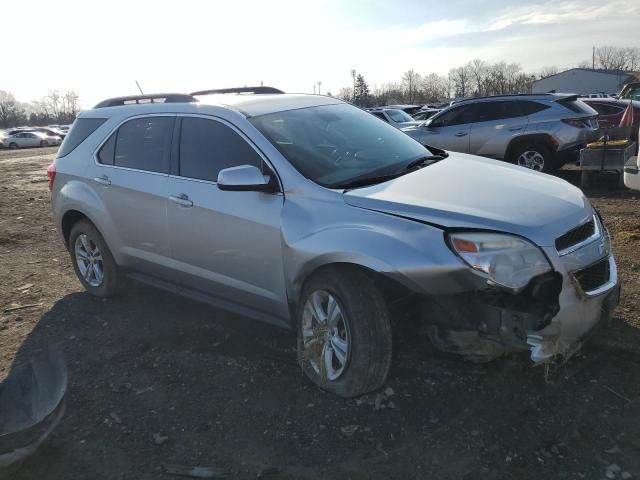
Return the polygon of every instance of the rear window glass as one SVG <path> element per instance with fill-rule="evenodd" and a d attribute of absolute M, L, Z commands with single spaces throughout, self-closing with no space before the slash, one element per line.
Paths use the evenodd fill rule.
<path fill-rule="evenodd" d="M 614 115 L 622 113 L 626 107 L 621 107 L 617 106 L 598 103 L 590 103 L 589 106 L 595 109 L 599 114 L 604 115 Z"/>
<path fill-rule="evenodd" d="M 558 101 L 558 103 L 567 108 L 573 112 L 581 114 L 595 114 L 594 110 L 585 103 L 579 100 L 572 101 Z"/>
<path fill-rule="evenodd" d="M 90 135 L 107 120 L 106 119 L 100 118 L 80 118 L 75 120 L 68 134 L 65 138 L 58 152 L 58 158 L 66 156 L 70 153 L 77 147 Z"/>

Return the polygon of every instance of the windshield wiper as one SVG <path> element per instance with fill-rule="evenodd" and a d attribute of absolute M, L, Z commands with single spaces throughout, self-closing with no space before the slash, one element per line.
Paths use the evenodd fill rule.
<path fill-rule="evenodd" d="M 402 176 L 405 172 L 399 172 L 392 174 L 377 176 L 366 177 L 339 184 L 333 185 L 329 188 L 335 188 L 347 190 L 351 189 L 356 188 L 378 184 Z"/>
<path fill-rule="evenodd" d="M 408 163 L 404 169 L 409 170 L 416 167 L 429 165 L 444 159 L 448 157 L 448 152 L 443 152 L 442 154 L 436 155 L 432 155 L 420 157 Z"/>

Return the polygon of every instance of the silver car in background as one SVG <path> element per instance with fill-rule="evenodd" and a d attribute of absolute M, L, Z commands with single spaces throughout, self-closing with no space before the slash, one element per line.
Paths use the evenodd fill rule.
<path fill-rule="evenodd" d="M 556 170 L 569 161 L 577 159 L 580 149 L 597 136 L 598 129 L 597 112 L 580 100 L 577 95 L 544 94 L 476 98 L 460 101 L 436 114 L 420 125 L 401 129 L 406 133 L 422 143 L 449 150 L 503 160 L 535 170 L 547 172 Z"/>
<path fill-rule="evenodd" d="M 21 148 L 55 146 L 60 145 L 62 141 L 61 137 L 47 134 L 42 132 L 25 130 L 10 131 L 10 134 L 5 137 L 0 139 L 4 148 L 14 149 Z"/>
<path fill-rule="evenodd" d="M 611 315 L 620 293 L 607 227 L 581 191 L 563 180 L 490 159 L 428 148 L 364 111 L 332 97 L 284 94 L 270 87 L 245 88 L 110 99 L 79 115 L 48 171 L 54 220 L 80 282 L 90 294 L 106 297 L 121 291 L 125 274 L 150 285 L 297 331 L 298 361 L 307 377 L 324 389 L 349 398 L 374 390 L 384 384 L 392 360 L 392 312 L 403 311 L 423 324 L 434 346 L 477 360 L 489 360 L 510 351 L 528 351 L 536 364 L 574 353 L 586 336 Z M 403 316 L 393 328 L 402 328 Z"/>
<path fill-rule="evenodd" d="M 382 120 L 399 129 L 420 125 L 423 122 L 417 121 L 406 112 L 400 108 L 378 107 L 367 109 L 367 111 Z"/>

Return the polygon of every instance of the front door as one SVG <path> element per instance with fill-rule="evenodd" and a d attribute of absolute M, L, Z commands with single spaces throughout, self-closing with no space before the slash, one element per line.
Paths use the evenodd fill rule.
<path fill-rule="evenodd" d="M 181 120 L 177 171 L 169 179 L 168 219 L 169 223 L 172 255 L 181 283 L 193 290 L 200 291 L 216 298 L 219 302 L 280 318 L 288 317 L 282 257 L 282 241 L 280 227 L 280 217 L 284 199 L 282 193 L 268 193 L 249 191 L 221 191 L 216 184 L 218 173 L 221 169 L 242 165 L 253 165 L 266 169 L 265 161 L 243 134 L 228 123 L 208 117 L 184 116 Z"/>
<path fill-rule="evenodd" d="M 471 125 L 468 118 L 468 107 L 463 104 L 434 117 L 427 127 L 420 127 L 421 131 L 420 139 L 422 143 L 439 148 L 456 152 L 469 153 L 469 146 Z"/>

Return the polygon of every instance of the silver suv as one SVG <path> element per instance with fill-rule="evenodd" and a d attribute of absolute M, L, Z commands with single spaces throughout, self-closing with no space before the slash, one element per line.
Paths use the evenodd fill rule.
<path fill-rule="evenodd" d="M 474 154 L 507 161 L 535 170 L 547 172 L 554 171 L 570 160 L 576 160 L 580 149 L 597 136 L 598 125 L 597 112 L 580 100 L 577 95 L 544 94 L 475 98 L 457 102 L 420 125 L 401 129 L 406 133 L 422 143 L 457 152 Z"/>
<path fill-rule="evenodd" d="M 355 396 L 382 386 L 392 358 L 392 311 L 413 312 L 437 348 L 485 361 L 513 350 L 529 350 L 535 363 L 572 353 L 588 333 L 609 316 L 619 299 L 616 267 L 605 225 L 580 190 L 560 179 L 485 158 L 428 148 L 360 109 L 330 97 L 276 93 L 275 89 L 263 87 L 215 91 L 110 99 L 79 115 L 49 170 L 55 224 L 70 253 L 77 277 L 90 294 L 107 297 L 124 287 L 123 276 L 297 331 L 298 360 L 305 374 L 319 386 L 342 396 Z"/>

